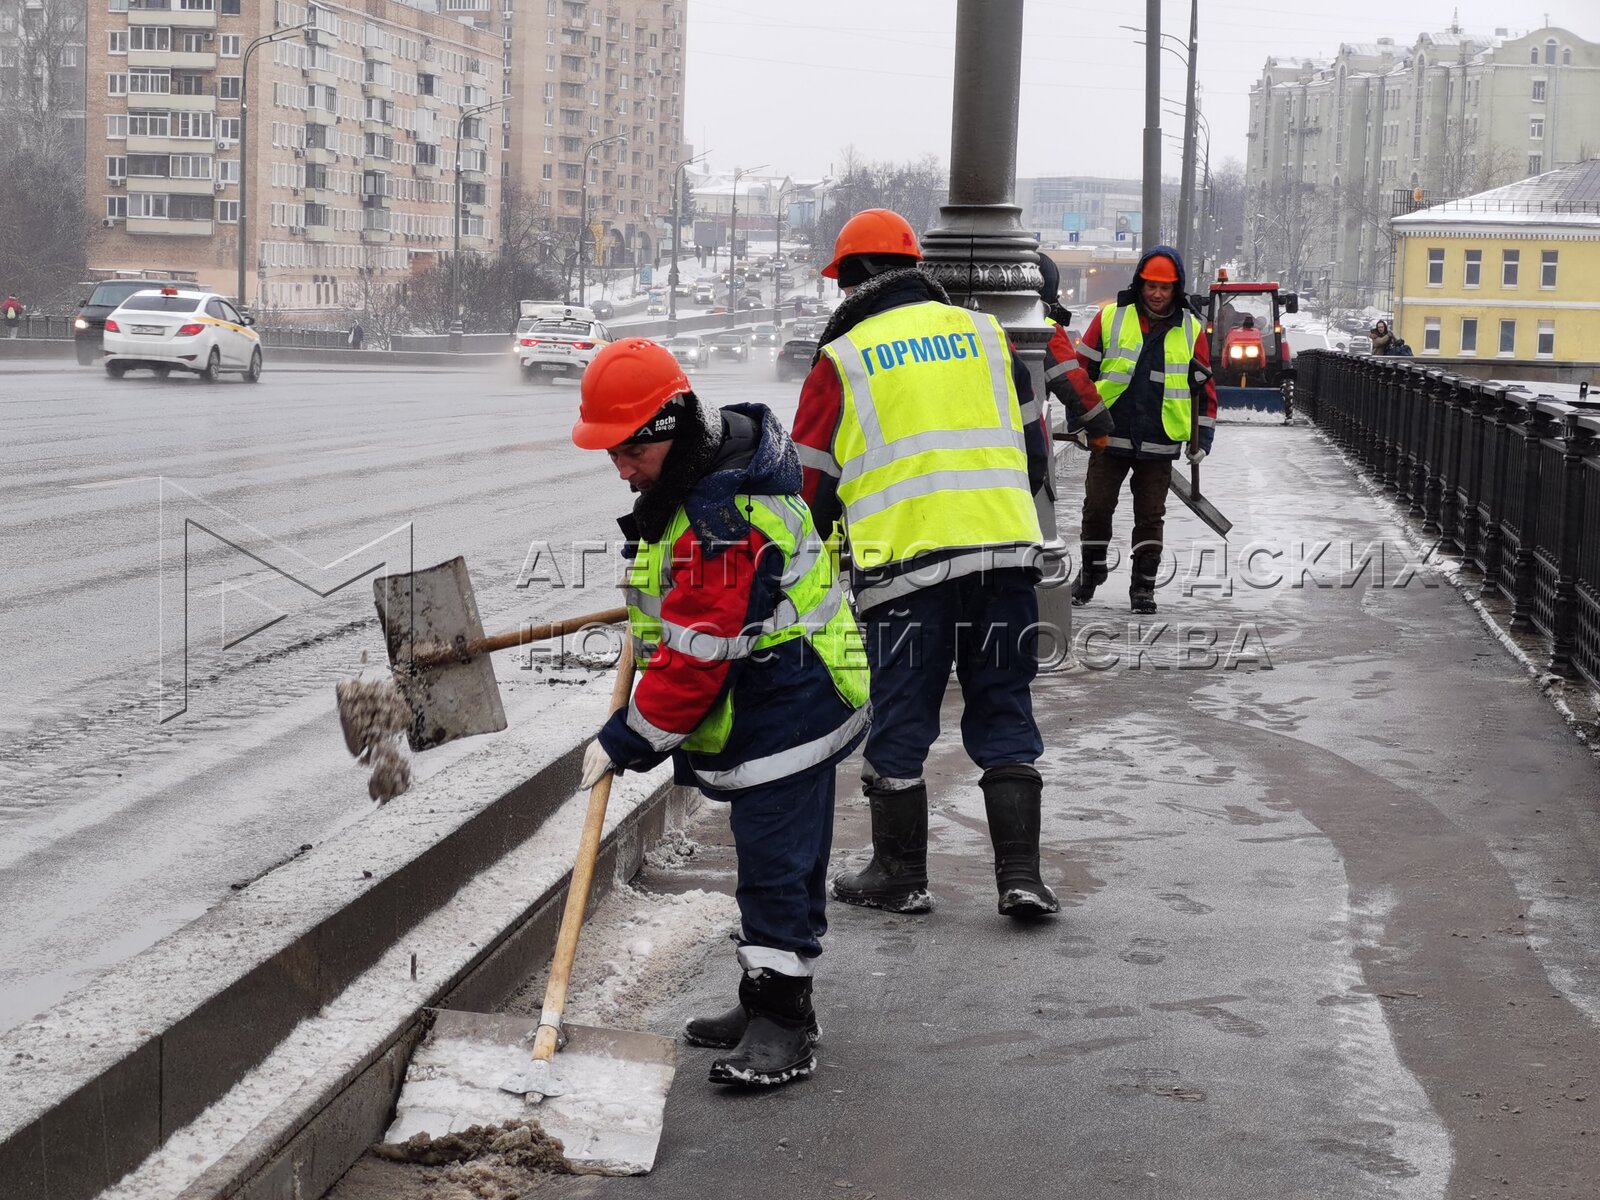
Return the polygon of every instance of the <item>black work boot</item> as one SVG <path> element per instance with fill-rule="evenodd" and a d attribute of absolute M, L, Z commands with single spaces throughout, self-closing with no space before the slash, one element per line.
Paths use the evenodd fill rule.
<path fill-rule="evenodd" d="M 926 853 L 928 830 L 926 785 L 919 783 L 913 787 L 890 791 L 867 785 L 864 791 L 870 802 L 873 852 L 870 862 L 859 872 L 841 875 L 832 880 L 831 895 L 843 903 L 904 913 L 922 913 L 932 910 L 926 866 Z"/>
<path fill-rule="evenodd" d="M 993 768 L 985 772 L 980 782 L 994 851 L 999 913 L 1015 918 L 1029 918 L 1058 913 L 1060 906 L 1055 894 L 1040 878 L 1040 846 L 1042 779 L 1030 764 Z"/>
<path fill-rule="evenodd" d="M 740 1005 L 746 1022 L 742 1034 L 730 1053 L 713 1061 L 709 1074 L 710 1082 L 755 1087 L 768 1087 L 811 1076 L 817 1064 L 809 1031 L 815 1027 L 811 976 L 789 976 L 767 968 L 747 969 L 739 987 Z"/>
<path fill-rule="evenodd" d="M 1162 555 L 1158 551 L 1138 551 L 1133 558 L 1133 578 L 1129 594 L 1131 611 L 1138 614 L 1153 614 L 1157 612 L 1155 590 Z"/>
<path fill-rule="evenodd" d="M 732 1049 L 738 1045 L 745 1033 L 748 1022 L 748 1016 L 742 1004 L 737 1004 L 721 1014 L 693 1017 L 684 1024 L 683 1041 L 695 1046 L 718 1049 Z M 813 1007 L 805 1033 L 812 1046 L 820 1042 L 820 1030 Z"/>
<path fill-rule="evenodd" d="M 1081 607 L 1090 602 L 1098 586 L 1106 581 L 1107 576 L 1105 547 L 1096 547 L 1082 546 L 1081 551 L 1081 565 L 1079 574 L 1073 585 L 1071 593 L 1071 602 L 1074 607 Z"/>

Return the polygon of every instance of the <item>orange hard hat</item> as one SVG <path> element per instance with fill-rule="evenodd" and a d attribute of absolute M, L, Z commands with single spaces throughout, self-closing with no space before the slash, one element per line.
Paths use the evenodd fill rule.
<path fill-rule="evenodd" d="M 1180 280 L 1176 265 L 1170 257 L 1164 254 L 1153 254 L 1145 262 L 1139 272 L 1140 276 L 1146 281 L 1171 283 L 1175 284 Z"/>
<path fill-rule="evenodd" d="M 660 344 L 643 338 L 627 338 L 607 345 L 594 357 L 582 376 L 579 418 L 572 431 L 572 440 L 579 448 L 595 450 L 609 449 L 621 444 L 648 422 L 669 400 L 691 390 L 688 380 L 672 353 Z"/>
<path fill-rule="evenodd" d="M 923 256 L 911 225 L 899 214 L 887 209 L 868 209 L 854 215 L 843 226 L 835 242 L 833 260 L 820 272 L 824 277 L 837 279 L 839 264 L 849 256 L 861 254 L 905 255 L 920 260 Z"/>

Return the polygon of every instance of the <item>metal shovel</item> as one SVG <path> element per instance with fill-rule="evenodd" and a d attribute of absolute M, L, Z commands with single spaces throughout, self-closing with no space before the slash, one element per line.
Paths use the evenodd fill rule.
<path fill-rule="evenodd" d="M 1186 479 L 1181 464 L 1173 462 L 1168 487 L 1197 517 L 1226 540 L 1233 523 L 1201 493 L 1199 464 L 1190 463 Z M 1199 446 L 1199 398 L 1191 393 L 1191 433 L 1188 445 L 1191 452 Z"/>
<path fill-rule="evenodd" d="M 644 1174 L 653 1167 L 663 1124 L 665 1102 L 677 1065 L 674 1039 L 644 1033 L 563 1024 L 562 1015 L 598 854 L 613 775 L 608 772 L 592 788 L 539 1019 L 443 1010 L 414 1055 L 385 1142 L 396 1145 L 423 1131 L 436 1138 L 472 1125 L 499 1125 L 508 1120 L 536 1118 L 546 1133 L 561 1140 L 566 1158 L 581 1172 L 603 1174 Z M 627 704 L 633 676 L 632 650 L 625 638 L 610 705 L 613 712 Z"/>
<path fill-rule="evenodd" d="M 489 654 L 493 651 L 560 637 L 592 626 L 618 623 L 626 619 L 626 609 L 618 608 L 485 636 L 464 559 L 460 557 L 408 574 L 387 575 L 374 581 L 375 599 L 395 680 L 413 715 L 406 735 L 412 751 L 422 751 L 461 737 L 505 730 L 506 720 Z M 362 737 L 341 706 L 340 713 L 346 742 L 353 755 L 362 752 Z"/>

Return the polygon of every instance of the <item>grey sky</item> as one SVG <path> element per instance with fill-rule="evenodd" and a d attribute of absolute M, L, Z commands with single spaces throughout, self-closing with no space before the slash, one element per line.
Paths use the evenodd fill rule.
<path fill-rule="evenodd" d="M 766 163 L 802 178 L 822 175 L 850 143 L 867 158 L 908 159 L 932 151 L 942 162 L 948 155 L 956 0 L 688 0 L 686 138 L 719 168 Z M 1026 0 L 1018 175 L 1067 174 L 1139 175 L 1143 115 L 1143 47 L 1119 23 L 1143 27 L 1145 3 L 1125 0 L 1122 16 L 1102 16 L 1103 6 L 1057 0 Z M 1447 30 L 1457 10 L 1464 31 L 1488 33 L 1508 24 L 1517 33 L 1551 22 L 1589 40 L 1600 40 L 1600 0 L 1538 0 L 1510 18 L 1503 0 L 1343 0 L 1321 12 L 1300 3 L 1200 0 L 1200 74 L 1202 106 L 1213 132 L 1212 164 L 1244 155 L 1249 89 L 1268 55 L 1333 55 L 1341 41 L 1370 41 L 1385 35 L 1409 45 L 1419 32 Z M 1162 92 L 1181 107 L 1185 68 L 1176 53 L 1165 53 Z M 1187 41 L 1189 0 L 1163 0 L 1163 30 Z M 1168 143 L 1164 172 L 1177 174 L 1177 149 Z M 1181 135 L 1181 117 L 1165 115 L 1162 129 Z"/>

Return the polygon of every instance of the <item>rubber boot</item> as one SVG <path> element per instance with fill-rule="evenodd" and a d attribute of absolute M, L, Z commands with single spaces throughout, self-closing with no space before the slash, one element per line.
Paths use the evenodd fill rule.
<path fill-rule="evenodd" d="M 690 1045 L 716 1049 L 731 1049 L 737 1046 L 745 1034 L 748 1023 L 748 1015 L 742 1003 L 736 1003 L 733 1007 L 719 1014 L 691 1018 L 684 1025 L 683 1040 Z M 820 1029 L 813 1008 L 806 1029 L 807 1038 L 813 1046 L 820 1042 Z"/>
<path fill-rule="evenodd" d="M 1056 896 L 1040 877 L 1040 844 L 1042 781 L 1037 770 L 1028 764 L 989 769 L 980 780 L 995 857 L 995 868 L 1000 914 L 1022 920 L 1057 913 L 1060 907 Z"/>
<path fill-rule="evenodd" d="M 1107 576 L 1106 561 L 1106 550 L 1104 546 L 1092 547 L 1085 545 L 1081 547 L 1081 565 L 1079 574 L 1073 585 L 1071 596 L 1071 602 L 1074 607 L 1082 607 L 1091 601 L 1098 586 L 1106 581 Z"/>
<path fill-rule="evenodd" d="M 745 1016 L 745 1029 L 731 1053 L 713 1060 L 708 1077 L 714 1083 L 767 1088 L 810 1076 L 817 1065 L 809 1030 L 815 1027 L 811 976 L 789 976 L 767 968 L 747 969 L 739 987 L 740 1006 Z"/>
<path fill-rule="evenodd" d="M 861 871 L 836 877 L 831 884 L 832 897 L 845 903 L 903 913 L 925 913 L 933 908 L 925 863 L 928 831 L 926 785 L 919 783 L 913 787 L 892 791 L 868 785 L 864 790 L 870 804 L 873 852 L 871 860 Z"/>
<path fill-rule="evenodd" d="M 1153 614 L 1157 612 L 1155 589 L 1160 566 L 1161 555 L 1159 550 L 1153 552 L 1142 550 L 1133 555 L 1133 578 L 1129 594 L 1131 611 L 1137 614 Z"/>

